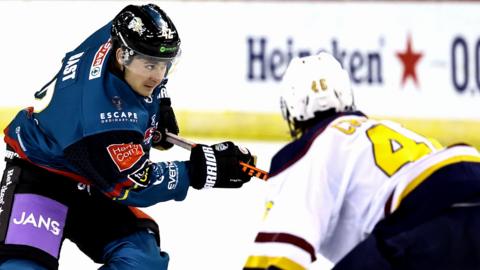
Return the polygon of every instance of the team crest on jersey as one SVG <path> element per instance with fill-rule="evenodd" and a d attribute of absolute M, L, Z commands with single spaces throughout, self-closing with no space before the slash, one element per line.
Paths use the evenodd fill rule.
<path fill-rule="evenodd" d="M 118 111 L 121 111 L 122 109 L 122 101 L 120 97 L 118 96 L 113 96 L 112 99 L 112 103 Z"/>
<path fill-rule="evenodd" d="M 148 145 L 148 143 L 149 145 L 152 139 L 155 135 L 155 128 L 152 127 L 147 129 L 144 135 L 144 141 L 143 139 L 144 144 Z"/>
<path fill-rule="evenodd" d="M 141 145 L 137 144 L 112 144 L 107 147 L 107 151 L 120 172 L 127 170 L 133 167 L 142 157 L 145 154 Z"/>
<path fill-rule="evenodd" d="M 148 183 L 149 171 L 149 160 L 145 161 L 141 167 L 133 173 L 128 175 L 128 178 L 137 185 L 141 187 L 147 187 Z"/>
<path fill-rule="evenodd" d="M 111 40 L 109 39 L 107 43 L 103 44 L 96 53 L 90 69 L 89 76 L 89 80 L 95 79 L 100 77 L 102 69 L 103 64 L 106 58 L 106 56 L 111 47 Z"/>

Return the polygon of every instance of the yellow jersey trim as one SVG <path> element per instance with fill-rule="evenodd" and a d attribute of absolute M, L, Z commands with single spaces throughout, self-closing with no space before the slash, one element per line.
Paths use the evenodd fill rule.
<path fill-rule="evenodd" d="M 306 268 L 290 259 L 285 257 L 279 257 L 257 256 L 250 256 L 247 260 L 246 265 L 245 263 L 245 268 L 256 268 L 267 269 L 267 267 L 272 266 L 279 267 L 277 268 L 288 270 L 305 270 Z"/>

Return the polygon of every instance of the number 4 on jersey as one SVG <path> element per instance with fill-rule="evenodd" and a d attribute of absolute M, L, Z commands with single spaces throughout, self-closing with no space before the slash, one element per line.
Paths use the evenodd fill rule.
<path fill-rule="evenodd" d="M 430 153 L 432 150 L 425 142 L 418 142 L 384 125 L 376 125 L 367 130 L 367 135 L 373 145 L 374 158 L 377 166 L 387 175 L 391 176 L 397 172 L 402 167 L 408 163 L 416 160 Z"/>

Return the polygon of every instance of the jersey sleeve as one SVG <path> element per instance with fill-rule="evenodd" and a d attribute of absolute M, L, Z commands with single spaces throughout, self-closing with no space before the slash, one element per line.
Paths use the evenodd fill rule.
<path fill-rule="evenodd" d="M 267 197 L 265 214 L 259 230 L 257 234 L 243 269 L 305 269 L 315 260 L 321 244 L 328 235 L 329 223 L 331 219 L 339 187 L 332 185 L 330 171 L 323 162 L 325 154 L 314 143 L 307 149 L 296 149 L 303 155 L 291 165 L 288 161 L 282 163 L 289 164 L 285 168 L 269 179 L 269 193 Z M 291 159 L 293 154 L 287 152 L 275 157 L 273 162 L 282 162 L 280 159 Z"/>
<path fill-rule="evenodd" d="M 163 201 L 174 200 L 181 201 L 186 197 L 189 185 L 188 167 L 190 162 L 184 161 L 152 162 L 149 158 L 149 149 L 143 145 L 143 136 L 137 132 L 129 131 L 112 131 L 87 137 L 65 149 L 65 157 L 77 172 L 91 181 L 93 185 L 107 196 L 121 203 L 139 207 L 147 207 Z"/>

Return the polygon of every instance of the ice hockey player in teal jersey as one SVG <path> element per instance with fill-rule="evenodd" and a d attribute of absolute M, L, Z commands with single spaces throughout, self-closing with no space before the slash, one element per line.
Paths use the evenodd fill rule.
<path fill-rule="evenodd" d="M 7 148 L 6 164 L 0 188 L 0 269 L 57 269 L 60 250 L 64 239 L 69 239 L 92 260 L 103 265 L 101 270 L 146 269 L 167 269 L 170 256 L 160 248 L 159 228 L 155 221 L 136 207 L 151 206 L 167 200 L 184 200 L 190 186 L 196 189 L 211 188 L 239 188 L 251 178 L 240 169 L 239 161 L 253 164 L 253 158 L 247 150 L 228 141 L 210 146 L 199 144 L 193 148 L 189 160 L 157 162 L 150 159 L 150 148 L 168 149 L 174 146 L 166 141 L 166 131 L 177 135 L 179 131 L 170 99 L 166 93 L 167 76 L 180 55 L 180 36 L 174 24 L 164 11 L 154 4 L 143 5 L 128 5 L 111 21 L 90 36 L 76 48 L 65 55 L 60 70 L 47 85 L 35 93 L 35 97 L 45 103 L 47 107 L 31 107 L 20 111 L 4 131 Z"/>

